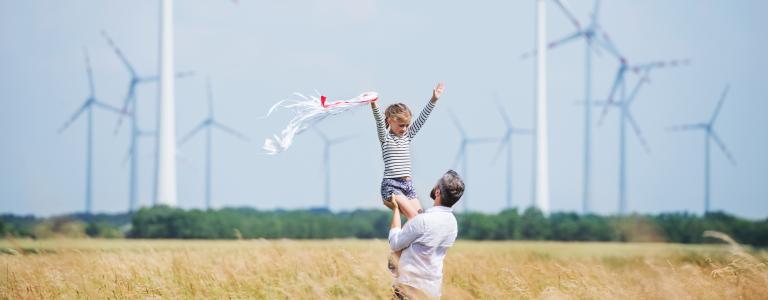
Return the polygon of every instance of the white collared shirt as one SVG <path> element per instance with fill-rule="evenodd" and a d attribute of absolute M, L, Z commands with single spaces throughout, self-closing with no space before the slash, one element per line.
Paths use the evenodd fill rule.
<path fill-rule="evenodd" d="M 435 206 L 428 209 L 407 222 L 402 229 L 398 228 L 391 229 L 389 233 L 389 244 L 393 251 L 403 250 L 399 263 L 399 275 L 394 282 L 415 287 L 434 297 L 440 297 L 443 274 L 443 261 L 448 248 L 452 246 L 457 238 L 458 228 L 456 219 L 451 208 L 440 206 Z"/>

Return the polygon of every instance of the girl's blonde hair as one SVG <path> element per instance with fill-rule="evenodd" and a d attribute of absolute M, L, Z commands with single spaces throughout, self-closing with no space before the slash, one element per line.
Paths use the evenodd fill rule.
<path fill-rule="evenodd" d="M 390 128 L 388 120 L 390 117 L 394 117 L 398 121 L 405 121 L 409 123 L 412 118 L 412 114 L 408 106 L 403 103 L 396 103 L 388 106 L 385 110 L 384 114 L 386 127 Z"/>

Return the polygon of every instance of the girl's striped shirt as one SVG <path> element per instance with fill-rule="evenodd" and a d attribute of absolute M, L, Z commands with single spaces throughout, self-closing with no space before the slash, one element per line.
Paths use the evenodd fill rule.
<path fill-rule="evenodd" d="M 401 137 L 396 136 L 387 129 L 383 118 L 378 107 L 373 106 L 372 108 L 377 127 L 378 135 L 381 145 L 385 168 L 384 169 L 384 178 L 395 178 L 411 176 L 410 143 L 416 134 L 421 128 L 427 119 L 435 105 L 430 100 L 421 112 L 419 116 L 409 127 L 405 134 Z"/>

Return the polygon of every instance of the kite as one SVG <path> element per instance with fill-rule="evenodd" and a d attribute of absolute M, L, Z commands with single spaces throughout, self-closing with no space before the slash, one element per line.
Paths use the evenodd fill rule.
<path fill-rule="evenodd" d="M 276 109 L 280 108 L 292 110 L 295 114 L 286 127 L 279 134 L 275 134 L 272 138 L 267 138 L 262 148 L 266 151 L 266 154 L 274 155 L 284 151 L 289 148 L 296 136 L 310 127 L 318 123 L 327 117 L 345 112 L 367 103 L 378 101 L 378 93 L 374 92 L 366 92 L 352 99 L 329 102 L 326 96 L 317 97 L 312 95 L 308 97 L 299 93 L 293 94 L 302 100 L 285 100 L 278 102 L 271 107 L 264 118 L 269 117 Z"/>

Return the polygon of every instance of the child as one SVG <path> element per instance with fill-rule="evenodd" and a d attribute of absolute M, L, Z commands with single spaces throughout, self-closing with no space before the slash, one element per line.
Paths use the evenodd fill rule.
<path fill-rule="evenodd" d="M 396 201 L 401 212 L 409 219 L 418 214 L 422 209 L 412 184 L 410 156 L 410 143 L 423 125 L 431 112 L 444 89 L 444 85 L 440 82 L 435 88 L 431 99 L 413 124 L 411 124 L 412 115 L 408 107 L 402 103 L 393 104 L 386 108 L 383 120 L 376 102 L 371 103 L 372 110 L 375 118 L 385 166 L 384 171 L 384 177 L 381 184 L 381 194 L 384 201 Z"/>
<path fill-rule="evenodd" d="M 433 91 L 432 97 L 415 122 L 411 125 L 412 114 L 407 106 L 402 103 L 392 104 L 386 108 L 383 120 L 376 102 L 371 103 L 372 110 L 375 118 L 385 166 L 384 171 L 384 177 L 381 184 L 381 194 L 384 201 L 394 201 L 401 212 L 409 220 L 423 211 L 414 189 L 411 177 L 410 144 L 416 134 L 424 124 L 444 89 L 444 84 L 439 83 Z M 394 277 L 398 276 L 397 267 L 401 250 L 391 254 L 388 260 L 388 268 Z"/>

